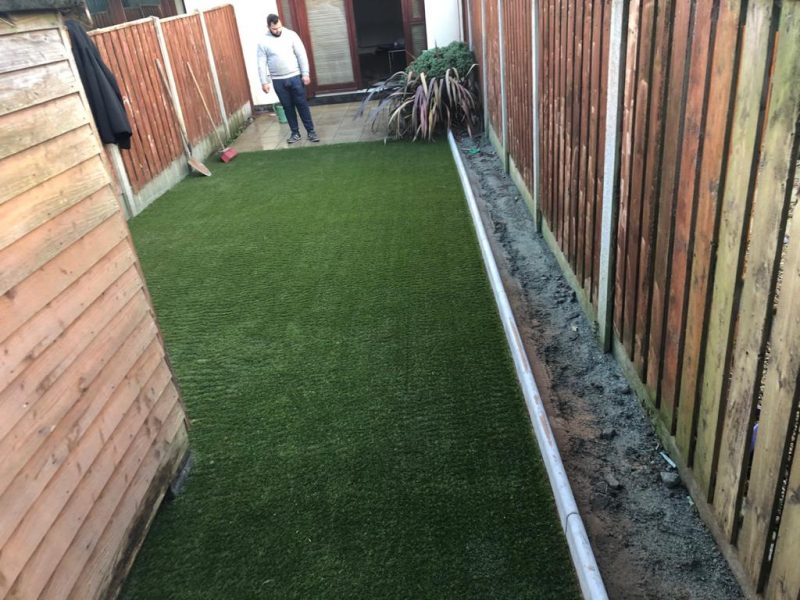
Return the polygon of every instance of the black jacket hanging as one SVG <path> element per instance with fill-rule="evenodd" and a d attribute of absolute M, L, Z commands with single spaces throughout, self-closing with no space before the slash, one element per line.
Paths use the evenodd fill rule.
<path fill-rule="evenodd" d="M 102 143 L 113 143 L 124 149 L 130 149 L 131 127 L 124 106 L 121 93 L 114 75 L 104 63 L 95 45 L 86 33 L 81 24 L 73 20 L 68 20 L 66 24 L 70 37 L 75 60 Z"/>

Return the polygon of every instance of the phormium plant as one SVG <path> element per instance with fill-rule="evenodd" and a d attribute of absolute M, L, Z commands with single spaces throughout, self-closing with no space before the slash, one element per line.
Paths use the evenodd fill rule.
<path fill-rule="evenodd" d="M 465 127 L 470 135 L 474 126 L 480 122 L 480 107 L 474 55 L 463 42 L 454 42 L 444 48 L 436 48 L 425 51 L 405 70 L 394 74 L 366 96 L 363 101 L 357 116 L 363 116 L 369 103 L 377 97 L 379 103 L 369 111 L 368 118 L 374 127 L 387 126 L 387 137 L 432 140 L 435 134 L 453 127 Z"/>

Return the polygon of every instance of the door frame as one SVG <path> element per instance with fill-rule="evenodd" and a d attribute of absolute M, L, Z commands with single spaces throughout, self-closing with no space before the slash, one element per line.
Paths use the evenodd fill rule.
<path fill-rule="evenodd" d="M 311 84 L 307 89 L 309 97 L 313 97 L 319 92 L 353 91 L 362 88 L 362 80 L 360 66 L 360 62 L 358 58 L 353 5 L 353 0 L 343 0 L 346 12 L 345 18 L 348 31 L 348 41 L 350 48 L 352 70 L 353 68 L 354 81 L 322 85 L 317 84 L 317 76 L 312 43 L 305 0 L 289 0 L 292 18 L 296 31 L 304 43 L 309 60 L 309 65 L 311 73 Z"/>
<path fill-rule="evenodd" d="M 407 64 L 410 64 L 417 57 L 412 54 L 413 46 L 412 26 L 421 24 L 425 26 L 427 36 L 427 22 L 425 12 L 425 0 L 420 0 L 422 4 L 421 17 L 415 18 L 412 16 L 413 12 L 412 5 L 413 0 L 401 0 L 403 17 L 403 22 L 405 41 L 405 45 Z M 427 47 L 427 39 L 426 41 L 426 49 Z"/>

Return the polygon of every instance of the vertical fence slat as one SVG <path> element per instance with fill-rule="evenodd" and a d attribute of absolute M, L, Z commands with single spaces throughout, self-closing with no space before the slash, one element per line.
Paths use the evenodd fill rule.
<path fill-rule="evenodd" d="M 656 6 L 656 37 L 653 50 L 650 89 L 650 105 L 648 117 L 647 149 L 645 159 L 646 171 L 643 185 L 641 239 L 636 315 L 633 356 L 639 377 L 644 381 L 647 371 L 648 350 L 650 335 L 651 302 L 655 254 L 656 224 L 659 212 L 658 193 L 660 186 L 660 168 L 665 131 L 664 127 L 668 89 L 667 84 L 670 66 L 670 51 L 674 0 L 661 0 Z"/>
<path fill-rule="evenodd" d="M 745 222 L 749 208 L 750 185 L 761 123 L 760 110 L 770 51 L 770 29 L 774 4 L 772 0 L 753 0 L 749 3 L 741 54 L 742 58 L 735 103 L 735 108 L 719 232 L 719 239 L 705 352 L 694 461 L 694 472 L 699 484 L 704 488 L 708 496 L 712 496 L 718 452 L 719 429 L 725 409 L 722 392 L 727 369 L 729 340 L 732 333 L 732 313 L 739 275 Z M 720 515 L 722 528 L 730 538 L 733 532 L 733 512 L 727 512 L 726 516 Z M 728 491 L 717 489 L 715 493 L 727 497 Z M 721 503 L 729 504 L 727 499 Z"/>
<path fill-rule="evenodd" d="M 771 599 L 794 600 L 800 596 L 800 571 L 797 567 L 797 558 L 800 554 L 800 535 L 796 532 L 800 531 L 800 460 L 796 451 L 787 486 L 786 495 L 787 499 L 782 516 L 775 549 L 775 557 L 768 584 L 766 596 Z"/>
<path fill-rule="evenodd" d="M 683 137 L 679 163 L 679 173 L 675 191 L 676 197 L 671 266 L 665 333 L 664 365 L 660 390 L 664 422 L 670 431 L 675 432 L 680 382 L 683 345 L 685 330 L 685 315 L 687 295 L 687 272 L 692 267 L 689 263 L 692 251 L 695 208 L 697 197 L 698 166 L 702 160 L 708 80 L 709 50 L 713 43 L 714 2 L 698 2 L 694 9 L 691 57 L 687 87 L 683 127 Z"/>
<path fill-rule="evenodd" d="M 580 149 L 578 179 L 578 199 L 579 211 L 578 215 L 580 223 L 578 237 L 578 245 L 576 258 L 577 264 L 575 272 L 579 283 L 584 289 L 588 289 L 586 278 L 590 244 L 588 238 L 588 233 L 591 229 L 591 214 L 588 193 L 588 155 L 590 132 L 589 132 L 591 97 L 592 90 L 591 79 L 592 39 L 594 2 L 588 2 L 584 7 L 582 50 L 580 127 L 581 133 L 579 144 Z"/>
<path fill-rule="evenodd" d="M 673 24 L 672 54 L 670 64 L 664 146 L 661 164 L 654 166 L 661 170 L 661 187 L 659 191 L 659 217 L 658 221 L 651 307 L 651 338 L 648 350 L 648 365 L 647 384 L 654 390 L 658 390 L 661 381 L 664 331 L 669 287 L 669 274 L 672 240 L 672 222 L 679 161 L 680 137 L 685 91 L 685 75 L 688 64 L 690 16 L 691 9 L 690 0 L 676 0 Z M 663 407 L 663 414 L 671 415 L 672 405 Z M 662 409 L 661 397 L 657 392 L 656 405 Z"/>
<path fill-rule="evenodd" d="M 624 93 L 623 97 L 619 184 L 617 218 L 615 283 L 614 300 L 614 327 L 616 336 L 621 340 L 624 334 L 624 318 L 626 282 L 626 258 L 629 253 L 629 238 L 628 234 L 630 210 L 633 151 L 633 139 L 635 127 L 635 110 L 637 79 L 642 0 L 632 0 L 629 6 Z"/>
<path fill-rule="evenodd" d="M 652 76 L 651 69 L 653 41 L 655 26 L 655 0 L 644 0 L 642 4 L 639 32 L 640 36 L 636 79 L 635 120 L 631 162 L 631 180 L 629 204 L 629 235 L 628 250 L 625 262 L 626 280 L 623 319 L 623 344 L 630 358 L 634 358 L 634 336 L 636 320 L 639 258 L 641 247 L 643 209 L 642 204 L 643 185 L 648 166 L 645 160 L 649 119 L 649 93 Z"/>
<path fill-rule="evenodd" d="M 712 272 L 712 249 L 716 244 L 715 235 L 721 190 L 724 185 L 724 164 L 728 151 L 734 75 L 738 65 L 738 47 L 741 3 L 722 1 L 719 5 L 716 36 L 711 67 L 711 79 L 709 90 L 708 112 L 703 133 L 705 139 L 698 185 L 697 211 L 686 325 L 676 441 L 684 456 L 691 464 L 696 428 L 696 415 L 698 407 L 698 375 L 702 353 L 702 345 L 707 327 L 710 292 L 713 287 Z"/>
<path fill-rule="evenodd" d="M 800 107 L 800 5 L 787 1 L 782 8 L 780 26 L 777 36 L 775 58 L 761 158 L 753 203 L 754 213 L 739 315 L 739 323 L 732 364 L 732 379 L 722 439 L 723 447 L 727 449 L 730 459 L 720 466 L 720 479 L 725 479 L 729 489 L 741 488 L 755 407 L 772 316 L 773 298 L 781 260 L 790 195 L 794 182 L 798 140 L 796 139 Z M 773 456 L 762 456 L 757 459 L 750 483 L 739 542 L 745 568 L 756 581 L 761 582 L 770 538 L 769 534 L 774 514 L 772 500 L 778 490 L 778 478 L 765 470 L 770 466 L 777 472 L 775 461 L 781 462 L 782 452 L 776 448 Z M 757 450 L 768 448 L 763 439 L 775 435 L 774 443 L 787 438 L 770 429 L 778 421 L 784 421 L 779 427 L 787 427 L 789 411 L 774 405 L 778 397 L 764 398 L 762 412 L 766 427 L 758 430 L 761 441 Z M 771 367 L 785 359 L 776 355 L 784 348 L 774 346 Z M 786 372 L 787 379 L 797 374 Z M 773 386 L 767 391 L 777 391 Z"/>

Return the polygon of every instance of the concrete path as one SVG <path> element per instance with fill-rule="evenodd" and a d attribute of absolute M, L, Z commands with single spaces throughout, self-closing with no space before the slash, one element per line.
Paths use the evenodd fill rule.
<path fill-rule="evenodd" d="M 382 140 L 386 134 L 384 128 L 373 131 L 366 118 L 354 118 L 360 103 L 345 103 L 332 105 L 312 106 L 311 110 L 317 132 L 321 139 L 320 144 L 330 144 Z M 279 123 L 275 113 L 265 113 L 257 116 L 252 124 L 236 140 L 233 146 L 239 152 L 269 150 L 289 147 L 286 141 L 290 133 L 288 125 Z M 292 147 L 315 145 L 308 142 L 301 124 L 302 141 L 292 145 Z"/>

